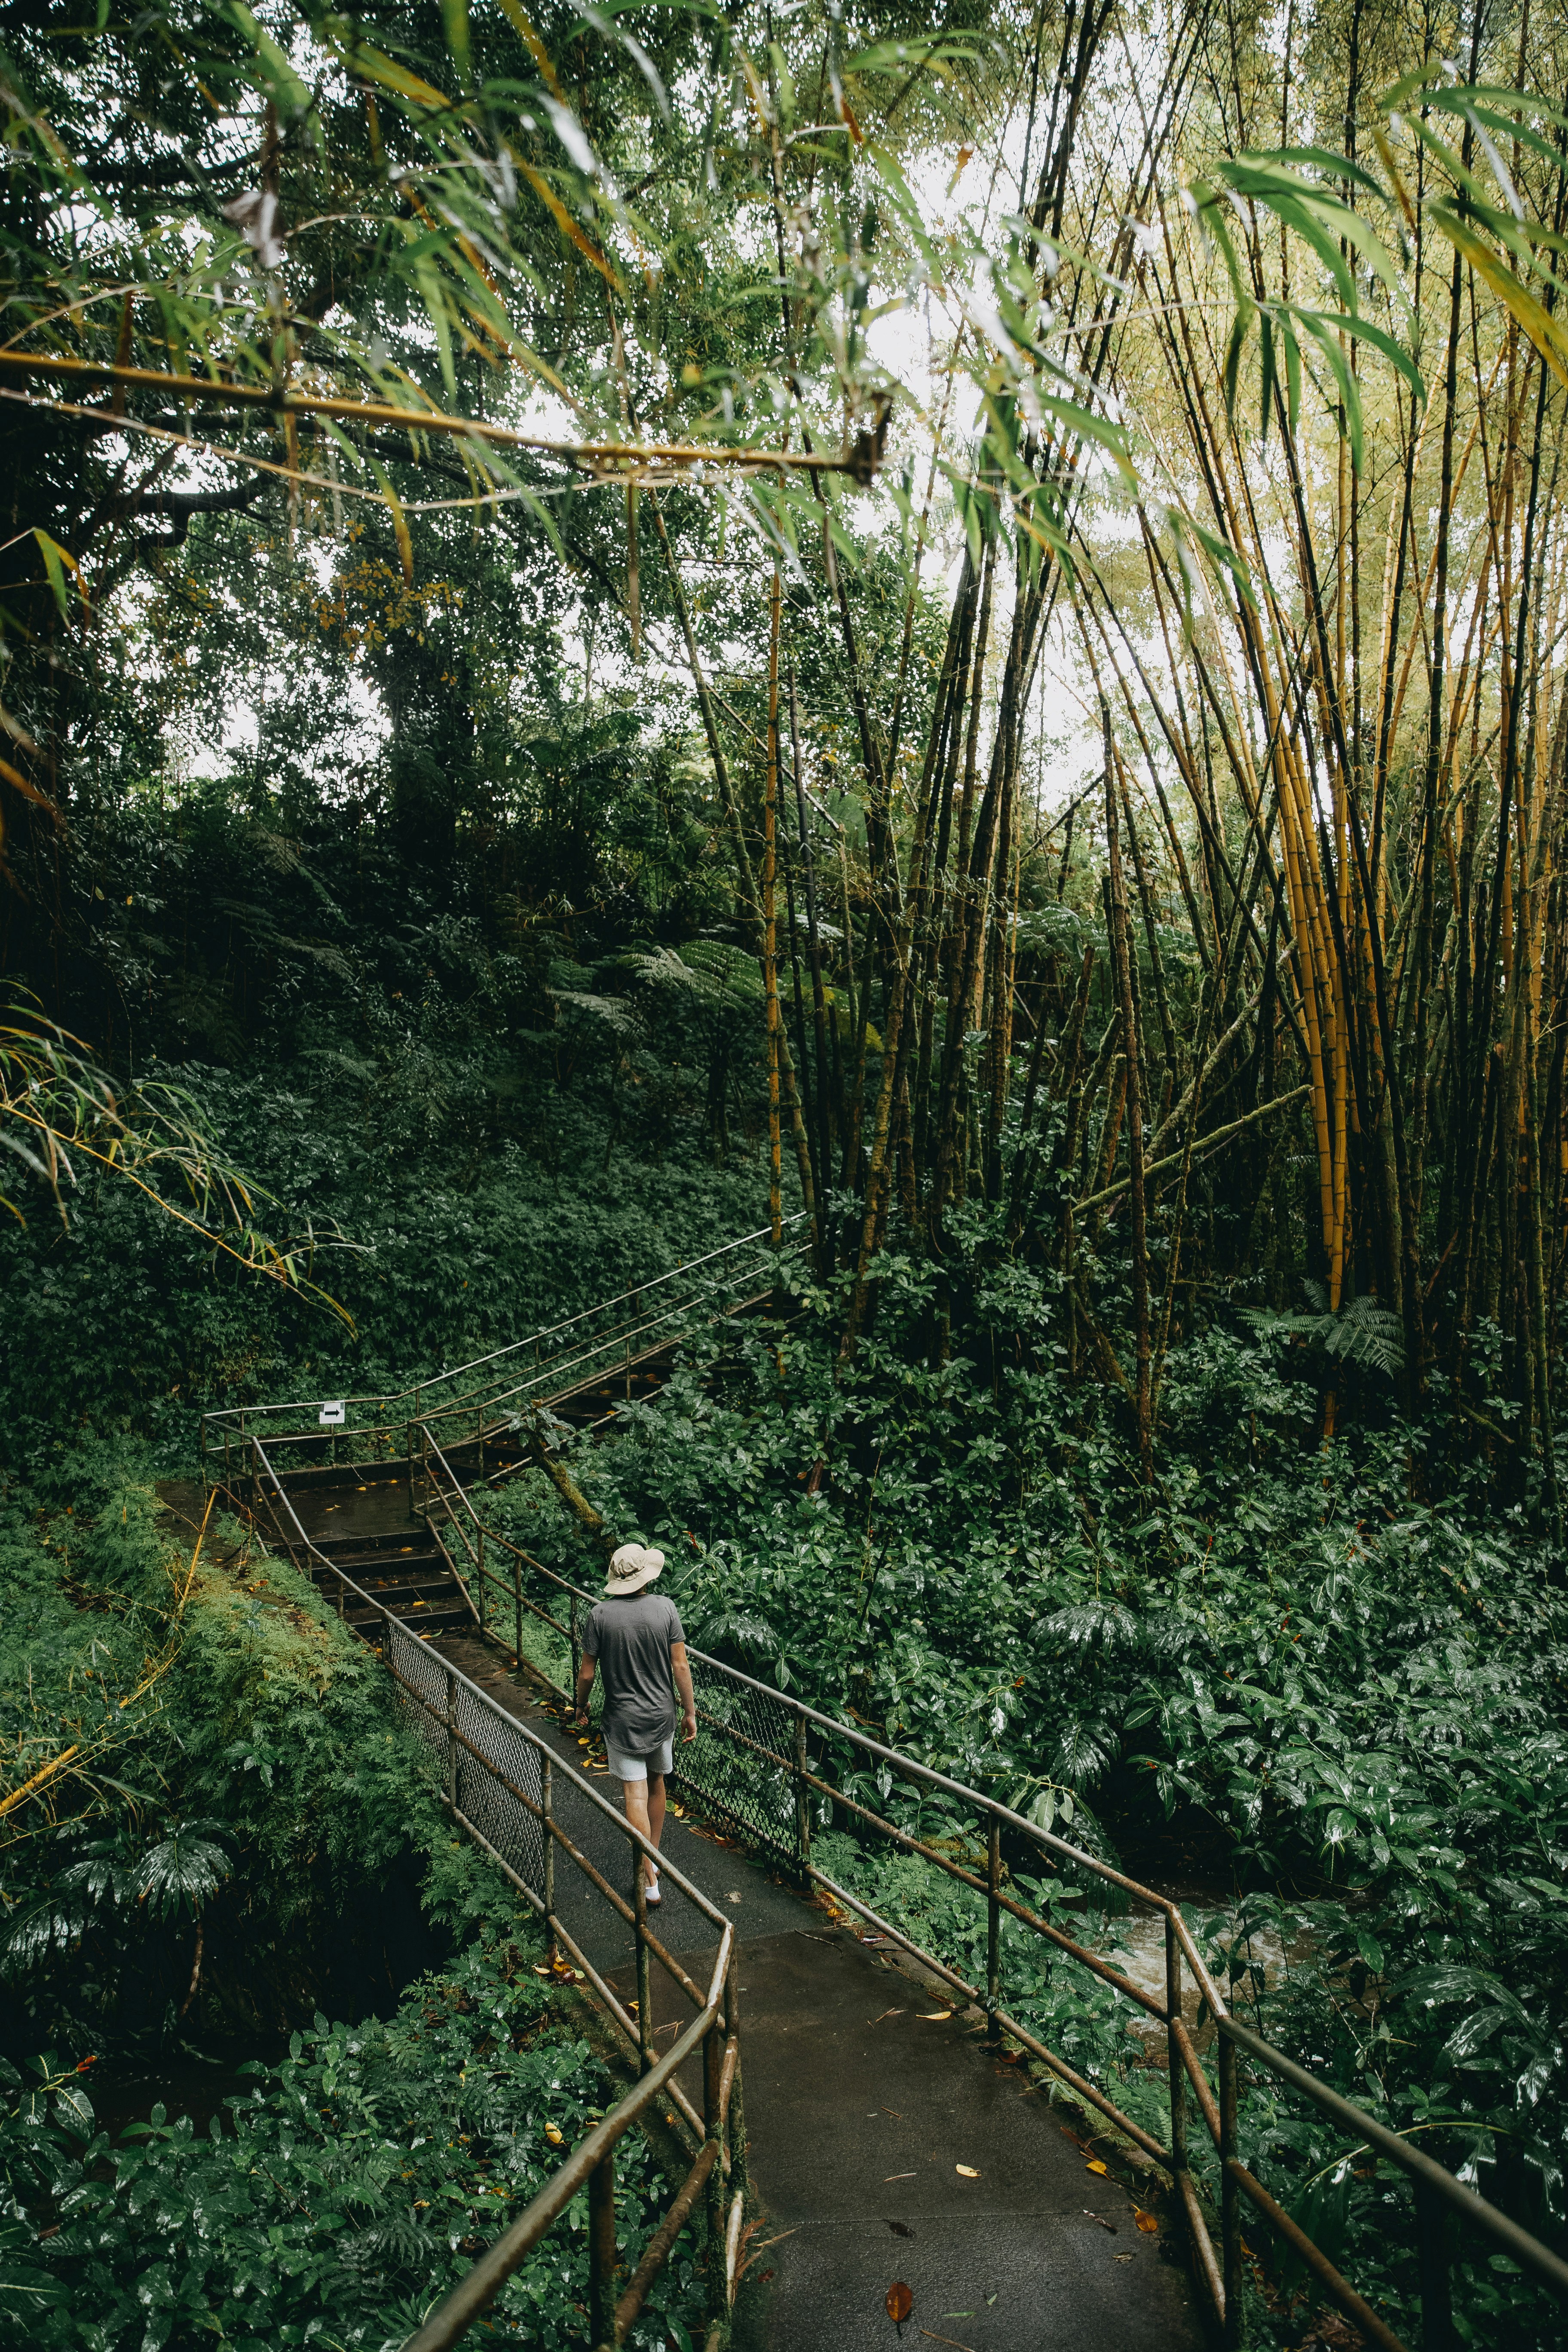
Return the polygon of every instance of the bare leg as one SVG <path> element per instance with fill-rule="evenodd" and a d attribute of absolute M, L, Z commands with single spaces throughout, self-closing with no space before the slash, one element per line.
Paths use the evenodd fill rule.
<path fill-rule="evenodd" d="M 661 1844 L 662 1833 L 666 1814 L 666 1785 L 663 1774 L 650 1774 L 647 1784 L 648 1795 L 647 1803 L 650 1840 L 656 1849 Z"/>
<path fill-rule="evenodd" d="M 665 1814 L 665 1791 L 662 1775 L 650 1780 L 626 1780 L 622 1783 L 626 1812 L 629 1822 L 651 1844 L 658 1845 Z M 645 1859 L 643 1864 L 645 1879 L 651 1885 L 655 1867 Z"/>

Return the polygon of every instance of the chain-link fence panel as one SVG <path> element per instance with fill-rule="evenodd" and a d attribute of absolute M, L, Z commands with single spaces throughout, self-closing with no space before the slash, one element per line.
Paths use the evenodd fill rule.
<path fill-rule="evenodd" d="M 698 1738 L 675 1746 L 673 1780 L 677 1790 L 707 1813 L 726 1819 L 742 1835 L 799 1869 L 803 1863 L 794 1761 L 795 1720 L 785 1704 L 730 1673 L 718 1662 L 689 1653 L 699 1718 Z"/>
<path fill-rule="evenodd" d="M 394 1617 L 384 1620 L 385 1662 L 398 1681 L 401 1716 L 446 1772 L 448 1764 L 447 1696 L 450 1677 L 441 1658 Z"/>
<path fill-rule="evenodd" d="M 540 1749 L 510 1717 L 488 1700 L 459 1684 L 456 1693 L 456 1725 L 459 1737 L 457 1770 L 458 1809 L 542 1905 L 544 1890 L 544 1846 L 542 1822 L 528 1807 L 542 1805 L 542 1760 Z"/>
<path fill-rule="evenodd" d="M 516 1722 L 453 1672 L 440 1656 L 395 1620 L 388 1624 L 387 1662 L 399 1683 L 403 1716 L 440 1768 L 444 1789 L 459 1811 L 542 1904 L 544 1891 L 543 1832 L 537 1813 L 528 1809 L 542 1805 L 542 1759 L 540 1748 Z"/>

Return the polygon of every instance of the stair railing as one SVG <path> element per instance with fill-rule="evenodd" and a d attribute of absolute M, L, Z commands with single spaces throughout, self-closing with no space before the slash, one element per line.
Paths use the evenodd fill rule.
<path fill-rule="evenodd" d="M 543 1924 L 552 1968 L 564 1950 L 627 2045 L 639 2072 L 637 2083 L 580 2143 L 531 2203 L 408 2339 L 403 2352 L 446 2352 L 482 2315 L 584 2186 L 589 2189 L 590 2338 L 596 2352 L 622 2346 L 700 2200 L 707 2223 L 709 2318 L 721 2320 L 731 2302 L 747 2170 L 740 2051 L 739 1992 L 733 1922 L 527 1723 L 512 1716 L 313 1544 L 260 1439 L 247 1438 L 251 1486 L 286 1546 L 334 1587 L 339 1616 L 351 1600 L 379 1627 L 381 1655 L 398 1689 L 405 1717 L 439 1768 L 441 1801 L 459 1827 L 495 1863 Z M 618 2281 L 615 2219 L 615 2151 L 627 2131 L 672 2105 L 696 2137 L 697 2153 L 628 2281 Z M 634 2015 L 563 1925 L 554 1897 L 559 1851 L 633 1931 L 638 1989 Z M 642 1862 L 647 1857 L 714 1929 L 717 1948 L 705 1989 L 696 1982 L 649 1927 Z M 626 1841 L 632 1884 L 629 1899 L 612 1885 L 561 1825 L 556 1804 L 563 1783 Z M 654 2051 L 650 1969 L 656 1962 L 696 2012 L 662 2059 Z M 676 2078 L 680 2066 L 700 2051 L 704 2095 L 699 2110 Z"/>
<path fill-rule="evenodd" d="M 522 1549 L 482 1522 L 475 1509 L 468 1491 L 423 1423 L 417 1434 L 427 1465 L 425 1517 L 433 1537 L 457 1574 L 455 1559 L 437 1524 L 436 1510 L 443 1512 L 442 1525 L 453 1530 L 468 1565 L 477 1599 L 475 1612 L 482 1633 L 491 1635 L 495 1599 L 510 1611 L 513 1662 L 524 1661 L 523 1620 L 527 1615 L 565 1639 L 571 1661 L 567 1687 L 545 1676 L 555 1696 L 566 1700 L 575 1681 L 580 1648 L 578 1620 L 579 1594 L 563 1580 L 556 1580 Z M 564 1623 L 524 1591 L 525 1578 L 536 1573 L 561 1586 L 566 1597 L 567 1619 Z M 499 1572 L 494 1564 L 499 1555 L 510 1563 L 507 1572 Z"/>
<path fill-rule="evenodd" d="M 200 1445 L 204 1482 L 230 1479 L 251 1430 L 258 1431 L 278 1460 L 290 1454 L 363 1462 L 408 1456 L 413 1428 L 420 1420 L 468 1420 L 477 1437 L 505 1406 L 591 1379 L 595 1370 L 635 1365 L 637 1353 L 653 1352 L 661 1331 L 667 1339 L 679 1335 L 703 1308 L 721 1315 L 742 1302 L 734 1297 L 715 1310 L 713 1300 L 763 1278 L 774 1258 L 770 1227 L 763 1227 L 480 1357 L 391 1392 L 212 1409 L 201 1415 Z M 788 1256 L 806 1248 L 801 1213 L 785 1221 Z M 525 1375 L 518 1368 L 531 1350 L 532 1361 Z"/>

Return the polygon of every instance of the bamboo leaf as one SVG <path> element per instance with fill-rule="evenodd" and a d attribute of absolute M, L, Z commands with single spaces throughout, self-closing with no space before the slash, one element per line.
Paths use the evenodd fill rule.
<path fill-rule="evenodd" d="M 38 547 L 62 619 L 69 619 L 70 595 L 66 575 L 68 571 L 74 575 L 84 610 L 89 602 L 85 584 L 78 561 L 49 534 L 36 527 L 31 534 Z"/>
<path fill-rule="evenodd" d="M 263 27 L 245 0 L 226 0 L 226 14 L 250 43 L 266 69 L 266 79 L 281 114 L 294 120 L 302 120 L 311 110 L 315 100 L 274 37 Z"/>
<path fill-rule="evenodd" d="M 442 16 L 447 40 L 463 86 L 468 89 L 471 81 L 471 57 L 468 0 L 441 0 Z"/>
<path fill-rule="evenodd" d="M 1261 360 L 1260 377 L 1260 416 L 1259 426 L 1261 442 L 1267 446 L 1271 404 L 1275 383 L 1274 331 L 1267 310 L 1259 313 L 1259 330 Z"/>
<path fill-rule="evenodd" d="M 1458 213 L 1440 202 L 1428 205 L 1428 217 L 1505 304 L 1558 378 L 1568 387 L 1568 336 L 1535 297 L 1508 268 Z"/>
<path fill-rule="evenodd" d="M 366 451 L 365 458 L 382 486 L 383 496 L 392 520 L 405 584 L 413 586 L 415 574 L 411 537 L 403 507 L 384 467 L 373 453 Z"/>
<path fill-rule="evenodd" d="M 1234 425 L 1241 361 L 1255 307 L 1249 299 L 1238 304 L 1227 342 L 1224 368 L 1224 390 L 1227 415 Z"/>
<path fill-rule="evenodd" d="M 582 253 L 616 291 L 624 296 L 626 289 L 620 278 L 574 221 L 542 172 L 523 162 L 517 167 L 544 204 L 562 232 Z"/>

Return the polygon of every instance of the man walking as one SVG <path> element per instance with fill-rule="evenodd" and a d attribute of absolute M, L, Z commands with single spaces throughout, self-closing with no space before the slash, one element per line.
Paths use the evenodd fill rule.
<path fill-rule="evenodd" d="M 584 1727 L 596 1665 L 604 1677 L 605 1705 L 602 1726 L 610 1771 L 621 1780 L 627 1820 L 658 1849 L 666 1812 L 665 1776 L 672 1770 L 675 1722 L 672 1685 L 680 1696 L 683 1741 L 695 1738 L 697 1728 L 693 1689 L 680 1617 L 673 1601 L 646 1590 L 663 1570 L 664 1553 L 628 1542 L 611 1557 L 604 1600 L 594 1607 L 585 1628 L 576 1687 L 577 1721 Z M 645 1855 L 643 1864 L 648 1906 L 661 1902 L 657 1866 Z"/>

